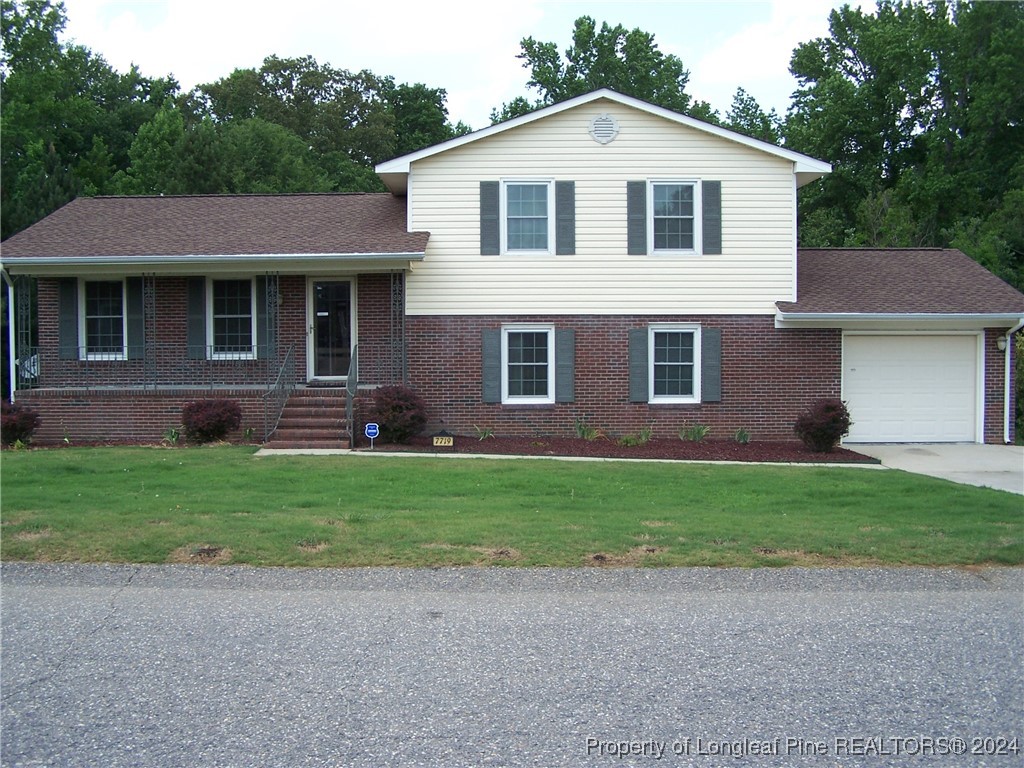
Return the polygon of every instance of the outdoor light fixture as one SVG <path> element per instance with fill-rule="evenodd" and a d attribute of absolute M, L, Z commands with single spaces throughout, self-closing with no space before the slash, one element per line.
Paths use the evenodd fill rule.
<path fill-rule="evenodd" d="M 997 337 L 996 342 L 997 349 L 1000 351 L 1005 351 L 1007 344 L 1007 339 L 1005 335 L 1001 335 Z"/>

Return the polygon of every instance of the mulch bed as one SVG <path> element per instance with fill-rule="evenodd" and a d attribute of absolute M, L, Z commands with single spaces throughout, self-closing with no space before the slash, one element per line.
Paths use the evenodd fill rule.
<path fill-rule="evenodd" d="M 481 440 L 474 437 L 454 437 L 454 447 L 433 447 L 431 436 L 418 436 L 405 445 L 374 443 L 374 451 L 399 451 L 442 454 L 480 454 L 676 460 L 802 463 L 859 463 L 878 464 L 877 460 L 844 448 L 837 448 L 830 453 L 812 453 L 799 442 L 753 441 L 744 445 L 735 441 L 707 439 L 697 442 L 674 439 L 651 439 L 645 445 L 623 446 L 608 438 L 589 440 L 577 438 L 535 437 L 492 437 Z M 361 439 L 357 447 L 361 451 L 369 451 L 369 442 Z"/>

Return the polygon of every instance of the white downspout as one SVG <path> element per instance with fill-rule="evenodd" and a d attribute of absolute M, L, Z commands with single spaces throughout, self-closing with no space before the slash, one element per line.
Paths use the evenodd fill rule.
<path fill-rule="evenodd" d="M 1024 317 L 1016 325 L 1007 331 L 1003 337 L 1006 341 L 1006 346 L 1004 352 L 1004 444 L 1010 444 L 1011 421 L 1012 417 L 1010 410 L 1011 394 L 1014 383 L 1011 367 L 1011 358 L 1014 344 L 1013 335 L 1024 326 Z"/>
<path fill-rule="evenodd" d="M 3 276 L 3 280 L 7 285 L 9 289 L 8 312 L 8 337 L 9 353 L 8 357 L 9 373 L 9 379 L 11 391 L 11 402 L 14 402 L 17 381 L 16 376 L 15 347 L 15 310 L 14 306 L 15 298 L 15 292 L 14 285 L 6 270 L 0 270 Z"/>

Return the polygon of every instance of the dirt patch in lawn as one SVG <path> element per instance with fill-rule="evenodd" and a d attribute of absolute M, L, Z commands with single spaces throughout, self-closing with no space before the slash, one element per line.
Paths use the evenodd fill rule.
<path fill-rule="evenodd" d="M 837 448 L 830 453 L 812 452 L 796 441 L 753 441 L 745 444 L 730 440 L 685 441 L 678 439 L 652 439 L 642 445 L 624 446 L 611 439 L 603 438 L 592 440 L 577 438 L 539 437 L 492 437 L 481 440 L 474 437 L 456 437 L 451 447 L 434 447 L 430 436 L 420 436 L 403 445 L 375 443 L 374 452 L 402 451 L 435 454 L 475 454 L 634 459 L 795 463 L 854 463 L 877 464 L 878 460 L 845 448 Z M 358 451 L 369 451 L 369 446 L 359 444 Z"/>

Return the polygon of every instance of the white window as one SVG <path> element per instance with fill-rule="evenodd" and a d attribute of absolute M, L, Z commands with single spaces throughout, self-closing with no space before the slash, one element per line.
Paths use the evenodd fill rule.
<path fill-rule="evenodd" d="M 652 253 L 701 253 L 701 205 L 700 194 L 701 186 L 696 180 L 682 181 L 651 181 L 648 186 L 648 240 Z"/>
<path fill-rule="evenodd" d="M 502 185 L 502 252 L 548 254 L 553 253 L 555 224 L 553 182 L 549 180 L 505 181 Z"/>
<path fill-rule="evenodd" d="M 80 338 L 85 340 L 84 359 L 95 360 L 127 360 L 125 339 L 127 335 L 124 299 L 125 293 L 124 280 L 105 280 L 103 281 L 84 281 L 80 283 L 80 305 L 82 309 L 80 317 Z"/>
<path fill-rule="evenodd" d="M 213 359 L 255 359 L 256 336 L 255 331 L 255 298 L 254 281 L 250 279 L 212 279 L 210 283 L 209 317 L 207 342 Z"/>
<path fill-rule="evenodd" d="M 655 325 L 649 327 L 648 335 L 649 385 L 649 402 L 692 403 L 700 402 L 700 354 L 701 350 L 700 327 L 696 325 L 681 325 L 665 326 Z"/>
<path fill-rule="evenodd" d="M 555 402 L 555 334 L 553 326 L 525 325 L 502 327 L 502 402 L 508 404 L 549 404 Z"/>

